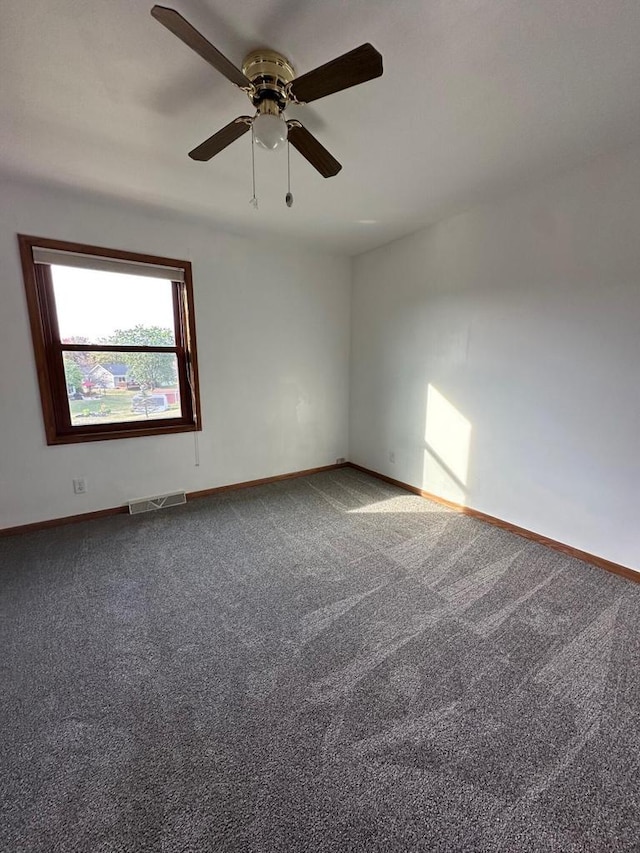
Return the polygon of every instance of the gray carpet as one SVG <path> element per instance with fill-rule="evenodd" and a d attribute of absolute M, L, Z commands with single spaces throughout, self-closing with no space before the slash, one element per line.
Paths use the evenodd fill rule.
<path fill-rule="evenodd" d="M 183 507 L 137 517 L 119 516 L 0 541 L 3 764 L 1 782 L 0 849 L 9 853 L 177 853 L 303 851 L 639 851 L 640 840 L 640 586 L 346 469 L 193 502 Z"/>

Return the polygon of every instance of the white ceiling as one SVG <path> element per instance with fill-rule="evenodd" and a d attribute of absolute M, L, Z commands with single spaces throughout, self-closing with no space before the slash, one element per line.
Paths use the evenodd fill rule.
<path fill-rule="evenodd" d="M 300 74 L 368 40 L 384 55 L 384 77 L 294 111 L 344 165 L 341 174 L 325 181 L 295 151 L 291 151 L 294 208 L 286 208 L 286 150 L 256 153 L 259 211 L 251 208 L 250 136 L 246 135 L 207 164 L 190 161 L 188 150 L 251 106 L 245 96 L 150 16 L 151 0 L 0 0 L 0 171 L 164 207 L 190 215 L 205 216 L 220 227 L 247 234 L 275 234 L 351 254 L 379 245 L 481 200 L 554 173 L 599 152 L 624 145 L 640 136 L 640 0 L 287 0 L 167 0 L 238 66 L 249 49 L 269 45 L 288 56 Z"/>

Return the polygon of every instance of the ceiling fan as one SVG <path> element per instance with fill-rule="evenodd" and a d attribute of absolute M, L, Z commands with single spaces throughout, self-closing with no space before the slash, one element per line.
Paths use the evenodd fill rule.
<path fill-rule="evenodd" d="M 240 70 L 203 36 L 176 10 L 154 4 L 150 14 L 228 79 L 247 94 L 256 111 L 253 115 L 241 115 L 188 153 L 191 159 L 206 162 L 252 128 L 255 141 L 265 148 L 274 149 L 287 140 L 325 178 L 336 175 L 343 167 L 299 121 L 285 118 L 284 111 L 289 103 L 304 104 L 381 76 L 383 72 L 382 56 L 372 45 L 367 43 L 299 77 L 295 76 L 294 68 L 287 58 L 270 49 L 256 49 L 246 56 Z"/>

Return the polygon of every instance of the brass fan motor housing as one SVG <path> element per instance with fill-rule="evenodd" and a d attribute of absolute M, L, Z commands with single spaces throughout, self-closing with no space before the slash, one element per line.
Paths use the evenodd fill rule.
<path fill-rule="evenodd" d="M 243 61 L 242 72 L 252 82 L 254 89 L 248 95 L 253 104 L 261 112 L 272 112 L 279 115 L 287 104 L 288 98 L 287 86 L 295 79 L 295 71 L 288 59 L 277 52 L 266 48 L 261 48 L 250 52 Z"/>

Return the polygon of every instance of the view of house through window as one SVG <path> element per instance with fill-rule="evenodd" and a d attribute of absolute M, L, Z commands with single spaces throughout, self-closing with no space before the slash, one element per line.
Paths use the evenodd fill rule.
<path fill-rule="evenodd" d="M 51 272 L 63 357 L 71 425 L 78 426 L 91 422 L 113 423 L 182 417 L 177 358 L 173 352 L 161 352 L 161 347 L 175 347 L 174 314 L 172 281 L 113 272 L 52 265 Z M 153 352 L 126 352 L 74 349 L 63 349 L 69 344 L 75 347 L 82 345 L 139 345 L 159 348 Z"/>
<path fill-rule="evenodd" d="M 19 239 L 47 442 L 53 444 L 171 433 L 200 429 L 197 368 L 191 267 L 189 262 L 21 235 Z"/>

